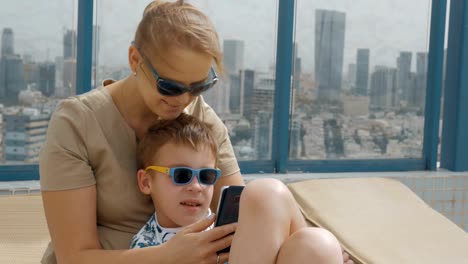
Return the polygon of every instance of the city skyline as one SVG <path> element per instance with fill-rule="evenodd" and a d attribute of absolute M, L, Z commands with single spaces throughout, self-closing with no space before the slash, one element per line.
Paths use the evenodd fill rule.
<path fill-rule="evenodd" d="M 311 4 L 306 1 L 297 1 L 298 6 L 296 41 L 299 45 L 299 52 L 302 58 L 303 72 L 312 72 L 314 59 L 313 48 L 313 27 L 315 9 L 338 10 L 347 14 L 347 29 L 345 43 L 344 62 L 345 66 L 356 60 L 355 49 L 360 48 L 368 48 L 373 50 L 375 55 L 369 65 L 392 65 L 394 56 L 401 50 L 407 50 L 415 52 L 427 52 L 428 36 L 428 28 L 430 17 L 429 7 L 430 1 L 408 1 L 399 0 L 380 4 L 373 1 L 354 1 L 352 5 L 338 1 L 330 1 Z M 258 1 L 241 1 L 222 3 L 198 0 L 190 1 L 204 10 L 212 19 L 219 32 L 221 42 L 225 39 L 237 39 L 245 41 L 245 66 L 251 69 L 265 71 L 274 63 L 276 35 L 276 2 Z M 51 61 L 61 54 L 61 37 L 67 29 L 76 29 L 76 23 L 71 22 L 76 19 L 76 9 L 72 2 L 64 3 L 57 0 L 51 0 L 46 7 L 26 7 L 21 1 L 6 4 L 0 17 L 0 24 L 15 29 L 17 37 L 17 53 L 21 54 L 28 53 L 33 55 L 39 62 L 47 58 Z M 106 66 L 126 65 L 126 52 L 143 9 L 149 1 L 136 1 L 130 8 L 126 2 L 101 0 L 96 3 L 97 23 L 101 29 L 101 45 L 98 62 L 106 62 Z M 41 18 L 42 23 L 25 23 L 32 18 Z M 126 20 L 121 20 L 119 10 L 126 10 Z M 255 17 L 255 24 L 249 19 L 239 19 L 238 16 Z M 22 10 L 21 14 L 29 20 L 18 18 L 18 10 Z M 45 15 L 56 12 L 57 16 Z M 397 12 L 398 16 L 388 15 Z M 100 13 L 106 9 L 105 15 Z M 413 14 L 423 14 L 418 17 Z M 249 27 L 248 31 L 242 30 Z M 45 26 L 48 30 L 44 31 Z"/>
<path fill-rule="evenodd" d="M 318 158 L 353 158 L 355 149 L 360 148 L 371 157 L 389 156 L 420 157 L 422 141 L 421 125 L 424 119 L 420 114 L 424 106 L 422 91 L 425 87 L 427 52 L 404 49 L 398 51 L 387 66 L 378 64 L 373 65 L 369 62 L 380 56 L 372 48 L 360 46 L 351 51 L 347 44 L 348 34 L 348 14 L 337 10 L 315 9 L 313 45 L 300 42 L 293 42 L 294 54 L 292 92 L 293 115 L 291 119 L 290 155 L 297 158 L 314 158 L 316 153 L 311 153 L 311 149 L 319 150 Z M 275 85 L 274 67 L 250 69 L 246 58 L 252 58 L 248 52 L 248 40 L 233 38 L 221 38 L 228 78 L 221 80 L 217 87 L 204 94 L 205 99 L 225 121 L 230 123 L 229 134 L 235 133 L 241 126 L 240 136 L 234 135 L 236 155 L 240 153 L 238 148 L 248 148 L 246 159 L 268 159 L 271 155 Z M 5 27 L 2 38 L 5 48 L 5 55 L 2 64 L 13 66 L 23 78 L 17 80 L 11 77 L 11 73 L 3 71 L 8 78 L 5 85 L 0 82 L 7 99 L 24 100 L 32 95 L 44 98 L 34 88 L 43 92 L 46 98 L 51 95 L 65 97 L 75 94 L 76 34 L 74 29 L 65 28 L 62 35 L 60 55 L 52 62 L 39 61 L 26 54 L 18 54 L 16 29 Z M 123 65 L 119 70 L 101 66 L 95 69 L 95 78 L 103 78 L 110 74 L 113 78 L 118 79 L 128 76 Z M 369 99 L 354 98 L 353 90 L 346 89 L 368 82 L 370 77 L 371 81 L 370 94 L 362 86 L 358 94 Z M 352 53 L 354 60 L 347 63 L 354 65 L 352 79 L 345 69 L 353 69 L 345 63 L 346 53 Z M 304 64 L 310 63 L 312 58 L 314 63 L 315 76 L 304 70 Z M 95 43 L 99 47 L 103 46 L 101 42 L 107 37 L 97 34 Z M 399 144 L 406 141 L 416 142 L 410 149 Z M 392 112 L 399 117 L 395 120 L 387 120 L 386 115 Z M 358 111 L 352 110 L 349 115 L 343 109 L 352 109 L 355 104 L 360 104 Z M 395 74 L 380 74 L 380 69 L 388 69 Z M 97 32 L 105 32 L 105 26 L 97 25 Z M 310 57 L 304 50 L 309 50 L 313 47 L 314 56 Z M 50 88 L 50 83 L 55 83 L 54 92 Z M 415 117 L 411 125 L 405 123 Z M 378 116 L 378 126 L 373 120 Z M 266 132 L 269 136 L 261 137 Z"/>

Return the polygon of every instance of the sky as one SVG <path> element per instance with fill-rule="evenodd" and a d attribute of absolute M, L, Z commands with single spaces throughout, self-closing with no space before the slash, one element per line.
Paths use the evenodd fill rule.
<path fill-rule="evenodd" d="M 356 49 L 361 48 L 369 48 L 371 53 L 370 58 L 371 65 L 380 65 L 395 66 L 399 51 L 419 52 L 428 50 L 430 15 L 430 0 L 333 0 L 321 1 L 297 0 L 295 40 L 299 48 L 298 54 L 302 59 L 303 72 L 313 72 L 314 57 L 315 9 L 335 10 L 346 13 L 346 25 L 344 63 L 344 71 L 349 63 L 354 63 L 356 58 Z M 277 0 L 188 0 L 200 8 L 213 20 L 221 38 L 221 44 L 223 39 L 240 39 L 245 41 L 245 68 L 265 71 L 271 68 L 275 61 L 277 17 Z M 0 0 L 0 28 L 11 27 L 14 31 L 16 53 L 32 55 L 37 61 L 52 60 L 63 53 L 63 34 L 66 29 L 76 28 L 77 0 L 48 0 L 40 3 L 36 0 Z M 109 66 L 125 66 L 127 61 L 127 49 L 144 8 L 151 1 L 145 0 L 95 0 L 95 22 L 101 27 L 99 57 L 98 61 Z"/>

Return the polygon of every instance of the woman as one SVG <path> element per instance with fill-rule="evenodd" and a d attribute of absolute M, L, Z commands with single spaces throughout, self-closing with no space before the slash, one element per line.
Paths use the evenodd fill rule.
<path fill-rule="evenodd" d="M 153 213 L 151 201 L 139 192 L 136 179 L 136 145 L 151 125 L 158 119 L 174 119 L 184 111 L 209 124 L 219 144 L 218 166 L 223 172 L 214 189 L 214 197 L 218 197 L 221 185 L 244 185 L 226 129 L 222 122 L 199 95 L 213 86 L 218 78 L 212 65 L 214 60 L 217 70 L 222 72 L 222 60 L 217 33 L 207 17 L 197 9 L 183 1 L 171 2 L 154 1 L 148 5 L 136 31 L 134 41 L 128 51 L 129 65 L 133 74 L 120 81 L 104 81 L 103 86 L 80 96 L 64 100 L 56 110 L 50 122 L 46 141 L 40 155 L 40 170 L 42 194 L 45 212 L 52 240 L 43 258 L 42 263 L 218 263 L 228 260 L 229 254 L 216 255 L 217 251 L 231 244 L 232 236 L 226 236 L 236 230 L 235 224 L 218 227 L 206 232 L 200 232 L 212 223 L 212 219 L 198 222 L 176 235 L 171 241 L 160 246 L 128 250 L 132 237 Z M 231 250 L 231 263 L 247 263 L 258 258 L 270 263 L 253 249 L 252 245 L 262 245 L 265 252 L 274 249 L 274 256 L 294 264 L 295 257 L 288 254 L 290 248 L 303 245 L 305 250 L 317 254 L 317 260 L 341 261 L 341 255 L 337 258 L 337 242 L 333 235 L 322 229 L 305 229 L 294 236 L 284 236 L 285 232 L 305 225 L 290 194 L 285 187 L 276 181 L 265 180 L 262 184 L 252 184 L 250 202 L 246 202 L 245 209 L 254 212 L 259 205 L 275 217 L 257 219 L 249 212 L 244 224 L 240 223 Z M 262 236 L 250 236 L 263 221 L 270 221 L 277 229 Z M 283 209 L 277 210 L 270 206 L 280 201 L 284 203 Z M 263 199 L 272 192 L 278 194 L 271 199 Z M 217 198 L 211 205 L 212 211 L 216 208 Z M 304 239 L 312 243 L 303 243 Z"/>

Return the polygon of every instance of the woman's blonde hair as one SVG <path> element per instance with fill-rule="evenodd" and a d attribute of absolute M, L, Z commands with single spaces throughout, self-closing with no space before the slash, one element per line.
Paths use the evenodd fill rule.
<path fill-rule="evenodd" d="M 177 45 L 208 54 L 213 57 L 217 67 L 217 71 L 223 73 L 222 58 L 222 53 L 220 48 L 218 35 L 213 24 L 208 17 L 197 8 L 183 0 L 179 0 L 175 2 L 169 2 L 161 0 L 152 1 L 145 9 L 143 17 L 137 28 L 134 40 L 137 46 L 152 55 L 173 45 Z"/>

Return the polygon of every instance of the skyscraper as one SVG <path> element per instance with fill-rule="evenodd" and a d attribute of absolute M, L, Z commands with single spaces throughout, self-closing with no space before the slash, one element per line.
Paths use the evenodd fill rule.
<path fill-rule="evenodd" d="M 355 91 L 356 83 L 356 78 L 357 68 L 355 63 L 350 63 L 348 66 L 347 79 L 347 83 L 346 87 L 349 88 L 347 89 L 353 92 Z"/>
<path fill-rule="evenodd" d="M 301 155 L 299 147 L 300 147 L 299 144 L 302 139 L 301 132 L 302 120 L 296 116 L 294 116 L 291 120 L 290 128 L 290 132 L 289 153 L 289 158 L 294 159 L 298 159 Z"/>
<path fill-rule="evenodd" d="M 100 33 L 101 33 L 100 26 L 98 25 L 93 25 L 93 42 L 92 47 L 93 45 L 92 54 L 92 64 L 94 67 L 98 61 L 97 62 L 97 57 L 100 51 L 100 38 L 101 40 Z"/>
<path fill-rule="evenodd" d="M 256 74 L 254 70 L 246 70 L 242 72 L 242 76 L 243 94 L 243 104 L 242 113 L 245 118 L 250 121 L 253 121 L 253 111 L 252 106 L 255 84 L 255 80 Z"/>
<path fill-rule="evenodd" d="M 251 107 L 253 115 L 254 115 L 260 111 L 263 111 L 271 113 L 274 111 L 274 93 L 275 79 L 271 73 L 257 73 L 256 78 L 255 86 L 253 90 L 252 100 L 251 103 Z"/>
<path fill-rule="evenodd" d="M 0 96 L 1 102 L 7 105 L 13 105 L 17 104 L 18 100 L 18 95 L 19 91 L 24 90 L 26 86 L 24 78 L 24 71 L 23 62 L 19 55 L 7 55 L 1 58 L 0 65 Z"/>
<path fill-rule="evenodd" d="M 229 85 L 229 94 L 229 111 L 234 114 L 238 114 L 241 113 L 243 102 L 243 94 L 241 82 L 241 72 L 244 68 L 244 41 L 240 40 L 228 39 L 224 41 L 223 47 L 224 59 L 224 65 L 226 69 L 227 76 Z"/>
<path fill-rule="evenodd" d="M 339 101 L 340 99 L 342 76 L 343 60 L 345 33 L 345 13 L 331 10 L 321 10 L 317 9 L 315 16 L 316 21 L 315 26 L 315 77 L 318 84 L 318 92 L 317 99 L 320 101 Z"/>
<path fill-rule="evenodd" d="M 416 73 L 411 73 L 411 80 L 410 84 L 408 88 L 408 99 L 407 97 L 408 106 L 412 107 L 419 108 L 419 110 L 424 110 L 425 106 L 426 90 L 427 78 L 428 52 L 417 52 L 416 55 Z"/>
<path fill-rule="evenodd" d="M 228 74 L 234 74 L 238 75 L 240 70 L 244 69 L 244 41 L 231 39 L 226 39 L 223 46 L 224 60 L 224 65 Z"/>
<path fill-rule="evenodd" d="M 63 56 L 64 60 L 71 59 L 75 59 L 76 57 L 76 34 L 74 30 L 67 30 L 64 35 L 63 40 Z"/>
<path fill-rule="evenodd" d="M 404 52 L 400 52 L 400 56 L 397 59 L 397 87 L 399 95 L 401 100 L 408 102 L 410 96 L 411 80 L 411 69 L 412 53 L 403 51 Z"/>
<path fill-rule="evenodd" d="M 218 81 L 215 87 L 203 93 L 203 97 L 205 100 L 213 109 L 217 114 L 223 116 L 229 113 L 229 101 L 230 99 L 229 94 L 230 86 L 229 88 L 230 83 L 224 79 L 220 79 L 222 80 Z"/>
<path fill-rule="evenodd" d="M 24 59 L 23 61 L 24 75 L 25 85 L 32 84 L 38 85 L 39 79 L 39 65 L 35 62 L 26 62 Z"/>
<path fill-rule="evenodd" d="M 298 44 L 296 43 L 295 42 L 293 46 L 294 48 L 293 54 L 294 58 L 293 79 L 293 89 L 298 92 L 302 92 L 301 80 L 302 68 L 302 61 L 300 57 L 299 56 Z"/>
<path fill-rule="evenodd" d="M 2 34 L 1 53 L 1 55 L 2 57 L 8 55 L 14 55 L 14 39 L 13 30 L 10 28 L 4 28 Z"/>
<path fill-rule="evenodd" d="M 101 37 L 100 36 L 101 30 L 99 25 L 93 25 L 93 29 L 92 50 L 92 78 L 91 76 L 92 87 L 96 87 L 96 85 L 100 85 L 96 80 L 98 73 L 97 74 L 97 69 L 99 65 L 98 57 L 100 53 L 100 41 Z"/>
<path fill-rule="evenodd" d="M 241 76 L 239 71 L 239 74 L 235 74 L 229 75 L 230 92 L 229 97 L 229 107 L 230 113 L 235 114 L 240 114 L 243 106 L 243 92 L 241 82 Z"/>
<path fill-rule="evenodd" d="M 398 95 L 396 91 L 397 89 L 397 70 L 393 68 L 389 68 L 384 66 L 376 66 L 374 71 L 371 76 L 370 93 L 370 105 L 369 107 L 371 111 L 380 111 L 389 110 L 394 107 L 398 105 Z"/>
<path fill-rule="evenodd" d="M 423 74 L 427 73 L 428 61 L 428 53 L 426 52 L 417 52 L 416 55 L 416 73 L 419 74 Z"/>
<path fill-rule="evenodd" d="M 25 88 L 25 83 L 23 61 L 19 55 L 14 54 L 14 39 L 13 30 L 10 28 L 4 28 L 2 35 L 2 51 L 0 65 L 0 98 L 3 103 L 9 105 L 15 105 L 18 101 L 18 95 L 19 91 Z"/>
<path fill-rule="evenodd" d="M 272 142 L 272 112 L 260 111 L 255 114 L 254 125 L 254 132 L 253 143 L 256 155 L 257 160 L 271 160 Z"/>
<path fill-rule="evenodd" d="M 428 56 L 427 52 L 419 52 L 417 53 L 416 54 L 416 87 L 415 100 L 414 105 L 424 111 L 426 102 L 427 78 L 427 70 Z"/>
<path fill-rule="evenodd" d="M 61 94 L 65 93 L 60 91 L 61 90 L 63 90 L 63 79 L 64 75 L 63 72 L 64 62 L 63 57 L 59 56 L 57 56 L 54 61 L 55 65 L 55 95 Z"/>
<path fill-rule="evenodd" d="M 42 93 L 43 95 L 47 96 L 51 96 L 55 91 L 55 71 L 56 71 L 54 63 L 46 62 L 45 63 L 41 63 L 39 66 L 39 89 Z"/>
<path fill-rule="evenodd" d="M 368 94 L 368 90 L 369 68 L 369 64 L 370 50 L 368 49 L 358 49 L 357 51 L 356 68 L 356 87 L 355 85 L 356 94 L 362 96 L 367 96 Z"/>
<path fill-rule="evenodd" d="M 58 90 L 56 93 L 57 96 L 63 98 L 76 94 L 76 59 L 66 59 L 65 61 L 64 59 L 63 70 L 63 88 Z"/>

